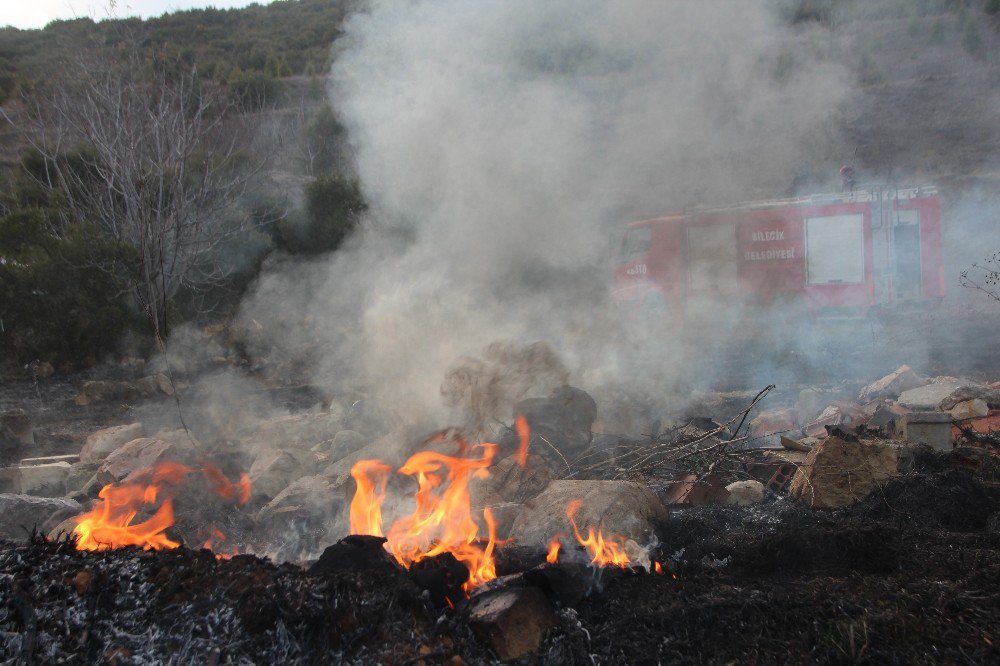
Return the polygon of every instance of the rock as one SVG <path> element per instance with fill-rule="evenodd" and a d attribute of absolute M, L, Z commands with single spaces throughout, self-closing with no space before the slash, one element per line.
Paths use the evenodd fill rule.
<path fill-rule="evenodd" d="M 33 527 L 40 529 L 56 515 L 71 513 L 75 515 L 82 512 L 82 506 L 76 501 L 60 498 L 46 498 L 20 494 L 0 494 L 0 537 L 12 539 L 26 539 Z"/>
<path fill-rule="evenodd" d="M 99 430 L 88 436 L 80 453 L 80 461 L 86 463 L 92 463 L 99 462 L 126 443 L 144 436 L 142 423 L 133 423 L 126 425 L 116 426 Z"/>
<path fill-rule="evenodd" d="M 20 493 L 40 497 L 61 497 L 67 494 L 67 486 L 66 481 L 71 470 L 71 465 L 67 462 L 57 462 L 44 464 L 20 467 Z"/>
<path fill-rule="evenodd" d="M 555 465 L 565 465 L 563 458 L 572 459 L 581 455 L 590 447 L 593 437 L 591 429 L 597 415 L 596 403 L 585 391 L 569 386 L 564 386 L 554 391 L 549 397 L 523 400 L 515 405 L 513 417 L 524 416 L 531 431 L 530 451 L 550 458 Z M 516 449 L 519 437 L 511 431 L 500 440 L 502 450 L 509 453 Z"/>
<path fill-rule="evenodd" d="M 74 400 L 75 404 L 82 406 L 108 401 L 129 400 L 135 397 L 137 392 L 135 387 L 125 382 L 101 380 L 94 380 L 85 382 Z"/>
<path fill-rule="evenodd" d="M 161 394 L 171 396 L 174 392 L 174 388 L 168 376 L 163 373 L 156 373 L 158 374 L 142 377 L 135 382 L 135 387 L 140 396 L 147 397 L 152 397 Z"/>
<path fill-rule="evenodd" d="M 539 589 L 531 587 L 496 589 L 482 593 L 471 600 L 469 611 L 469 624 L 480 640 L 489 644 L 503 662 L 530 656 L 537 651 L 546 632 L 558 624 L 558 619 L 550 602 Z"/>
<path fill-rule="evenodd" d="M 16 494 L 20 494 L 20 485 L 21 481 L 20 472 L 20 468 L 16 466 L 0 467 L 0 493 Z"/>
<path fill-rule="evenodd" d="M 813 388 L 807 388 L 800 391 L 796 402 L 795 410 L 796 422 L 802 424 L 808 423 L 816 419 L 823 409 L 832 402 L 844 398 L 843 392 L 837 390 Z"/>
<path fill-rule="evenodd" d="M 35 378 L 40 379 L 45 379 L 50 377 L 55 373 L 55 369 L 51 363 L 47 361 L 36 361 L 29 365 Z"/>
<path fill-rule="evenodd" d="M 761 482 L 754 480 L 747 480 L 732 483 L 725 487 L 729 493 L 728 504 L 739 506 L 746 506 L 758 503 L 762 501 L 764 496 L 764 487 Z"/>
<path fill-rule="evenodd" d="M 353 430 L 341 430 L 335 434 L 332 440 L 325 440 L 311 448 L 313 451 L 323 453 L 329 461 L 335 462 L 363 448 L 370 443 L 369 438 Z"/>
<path fill-rule="evenodd" d="M 47 456 L 39 457 L 25 458 L 20 461 L 20 466 L 28 466 L 46 464 L 58 462 L 65 462 L 71 465 L 79 461 L 79 454 L 62 454 L 60 455 Z"/>
<path fill-rule="evenodd" d="M 835 508 L 850 505 L 866 497 L 877 487 L 881 486 L 897 474 L 898 463 L 896 450 L 884 443 L 847 442 L 837 437 L 829 437 L 814 448 L 794 474 L 788 493 L 814 508 Z"/>
<path fill-rule="evenodd" d="M 339 485 L 326 476 L 307 476 L 294 481 L 257 513 L 255 531 L 267 545 L 268 555 L 279 561 L 308 559 L 319 554 L 323 548 L 335 540 L 335 535 L 347 533 L 348 523 L 345 510 L 350 501 L 348 492 L 353 493 L 353 482 L 349 490 L 344 483 Z"/>
<path fill-rule="evenodd" d="M 66 484 L 67 494 L 83 491 L 88 485 L 91 480 L 96 474 L 100 466 L 100 462 L 86 463 L 82 461 L 71 464 L 71 468 L 68 474 L 65 482 Z"/>
<path fill-rule="evenodd" d="M 559 477 L 547 459 L 541 456 L 529 453 L 526 467 L 522 468 L 513 456 L 506 457 L 492 465 L 489 470 L 490 476 L 481 483 L 475 494 L 487 506 L 505 502 L 523 503 L 544 491 L 551 481 Z"/>
<path fill-rule="evenodd" d="M 350 487 L 352 495 L 354 488 L 354 482 L 350 474 L 351 469 L 358 461 L 366 459 L 378 459 L 391 465 L 378 451 L 375 444 L 371 444 L 364 447 L 336 461 L 324 468 L 322 474 L 331 480 L 335 485 L 342 485 L 346 484 Z"/>
<path fill-rule="evenodd" d="M 989 408 L 1000 408 L 1000 390 L 989 386 L 971 384 L 967 384 L 959 387 L 948 396 L 940 405 L 941 409 L 949 410 L 956 406 L 962 402 L 978 400 L 984 403 Z"/>
<path fill-rule="evenodd" d="M 326 413 L 303 413 L 277 417 L 261 421 L 252 431 L 241 438 L 249 446 L 283 449 L 287 450 L 291 448 L 308 449 L 323 442 L 332 440 L 341 428 L 339 422 Z"/>
<path fill-rule="evenodd" d="M 316 455 L 311 452 L 301 452 L 276 449 L 266 449 L 258 453 L 248 473 L 250 478 L 253 496 L 260 501 L 266 502 L 275 497 L 290 484 L 297 479 L 315 471 L 317 460 Z"/>
<path fill-rule="evenodd" d="M 23 452 L 23 446 L 16 436 L 7 426 L 0 424 L 0 466 L 8 465 L 16 463 L 20 459 Z"/>
<path fill-rule="evenodd" d="M 820 441 L 816 438 L 808 437 L 797 439 L 783 435 L 780 438 L 780 443 L 785 449 L 803 452 L 809 452 Z"/>
<path fill-rule="evenodd" d="M 906 442 L 926 444 L 937 450 L 948 451 L 952 448 L 952 440 L 951 415 L 946 412 L 913 412 L 905 415 L 897 422 L 898 432 Z"/>
<path fill-rule="evenodd" d="M 29 416 L 23 409 L 13 409 L 0 413 L 0 429 L 5 427 L 11 436 L 22 446 L 34 446 L 35 442 L 34 436 L 33 425 Z"/>
<path fill-rule="evenodd" d="M 867 419 L 868 415 L 856 405 L 838 402 L 829 406 L 813 421 L 804 428 L 806 435 L 821 439 L 827 437 L 827 426 L 842 426 L 853 427 Z"/>
<path fill-rule="evenodd" d="M 555 533 L 572 534 L 572 528 L 566 516 L 567 505 L 574 499 L 582 500 L 582 505 L 574 521 L 585 535 L 587 526 L 597 528 L 602 525 L 606 536 L 621 535 L 640 543 L 648 542 L 654 531 L 654 522 L 667 520 L 667 509 L 648 488 L 638 483 L 625 481 L 577 480 L 555 480 L 542 493 L 527 502 L 515 521 L 510 534 L 517 544 L 546 546 Z"/>
<path fill-rule="evenodd" d="M 960 421 L 987 416 L 989 412 L 989 408 L 986 402 L 980 398 L 958 402 L 955 406 L 948 410 L 953 420 Z"/>
<path fill-rule="evenodd" d="M 907 409 L 920 412 L 931 412 L 940 410 L 944 402 L 954 393 L 964 386 L 962 381 L 950 377 L 939 377 L 929 384 L 901 393 L 897 402 Z"/>
<path fill-rule="evenodd" d="M 180 460 L 190 451 L 190 447 L 185 447 L 157 438 L 139 438 L 128 442 L 110 454 L 102 463 L 98 470 L 98 477 L 121 482 L 134 473 L 148 468 L 161 461 L 168 460 Z"/>
<path fill-rule="evenodd" d="M 902 365 L 901 367 L 877 381 L 863 388 L 858 395 L 859 402 L 864 403 L 883 398 L 897 399 L 904 392 L 929 384 L 929 380 L 918 376 L 908 365 Z"/>
<path fill-rule="evenodd" d="M 568 371 L 550 346 L 542 341 L 524 346 L 512 343 L 494 343 L 486 349 L 483 359 L 467 357 L 460 358 L 448 370 L 439 389 L 446 404 L 460 409 L 467 414 L 472 424 L 479 425 L 502 419 L 508 414 L 516 402 L 526 397 L 544 395 L 565 384 L 568 377 Z"/>

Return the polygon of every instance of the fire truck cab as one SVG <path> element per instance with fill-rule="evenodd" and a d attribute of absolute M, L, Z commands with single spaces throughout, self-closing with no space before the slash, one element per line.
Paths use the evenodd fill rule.
<path fill-rule="evenodd" d="M 934 305 L 944 296 L 940 211 L 938 193 L 934 187 L 901 188 L 877 186 L 840 193 L 746 203 L 723 207 L 699 207 L 670 215 L 628 223 L 621 249 L 621 262 L 615 271 L 615 297 L 642 309 L 661 308 L 682 315 L 686 306 L 700 297 L 732 299 L 750 305 L 794 302 L 804 307 L 810 315 L 865 315 L 890 307 Z"/>

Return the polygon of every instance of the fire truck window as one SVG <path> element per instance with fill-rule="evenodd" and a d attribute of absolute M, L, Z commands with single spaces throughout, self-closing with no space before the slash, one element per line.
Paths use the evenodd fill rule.
<path fill-rule="evenodd" d="M 864 281 L 863 215 L 857 214 L 810 218 L 806 219 L 807 261 L 808 280 L 810 284 L 840 284 L 859 283 Z"/>
<path fill-rule="evenodd" d="M 921 294 L 920 251 L 920 237 L 919 210 L 897 210 L 895 217 L 892 236 L 894 269 L 893 282 L 896 299 L 918 298 Z"/>
<path fill-rule="evenodd" d="M 632 227 L 627 232 L 623 244 L 623 260 L 627 261 L 634 259 L 647 252 L 651 248 L 652 230 L 648 227 Z"/>
<path fill-rule="evenodd" d="M 687 228 L 688 246 L 689 286 L 691 290 L 729 291 L 736 288 L 738 279 L 738 251 L 734 226 L 729 224 L 696 225 Z"/>

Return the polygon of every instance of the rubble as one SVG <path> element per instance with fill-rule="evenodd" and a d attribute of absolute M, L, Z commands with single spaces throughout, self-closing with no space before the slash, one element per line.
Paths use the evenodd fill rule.
<path fill-rule="evenodd" d="M 49 522 L 80 513 L 82 509 L 81 505 L 73 500 L 61 498 L 49 498 L 20 494 L 0 493 L 0 538 L 23 540 L 27 538 L 34 527 L 42 533 Z"/>
<path fill-rule="evenodd" d="M 269 448 L 259 452 L 250 467 L 249 474 L 253 496 L 261 503 L 266 503 L 275 497 L 294 481 L 315 471 L 318 460 L 315 454 L 309 451 L 303 452 L 292 449 Z"/>
<path fill-rule="evenodd" d="M 959 402 L 948 410 L 953 420 L 960 421 L 983 417 L 989 415 L 989 408 L 986 402 L 980 398 Z"/>
<path fill-rule="evenodd" d="M 143 437 L 145 435 L 142 423 L 136 423 L 110 427 L 99 430 L 88 436 L 80 452 L 80 461 L 90 463 L 103 461 L 109 455 L 127 442 Z"/>
<path fill-rule="evenodd" d="M 931 381 L 918 375 L 907 365 L 902 365 L 901 367 L 877 381 L 865 387 L 859 392 L 858 399 L 860 403 L 867 403 L 874 400 L 887 398 L 894 399 L 898 398 L 903 393 L 927 385 Z"/>
<path fill-rule="evenodd" d="M 666 520 L 667 512 L 660 500 L 643 484 L 624 481 L 575 480 L 557 480 L 550 483 L 542 493 L 525 503 L 511 530 L 511 537 L 518 543 L 524 545 L 546 546 L 555 533 L 571 534 L 572 528 L 566 516 L 566 508 L 573 499 L 582 500 L 582 507 L 574 519 L 579 527 L 606 525 L 606 529 L 640 543 L 646 543 L 654 532 L 656 523 Z"/>
<path fill-rule="evenodd" d="M 349 502 L 348 491 L 344 484 L 337 485 L 328 476 L 306 476 L 296 480 L 283 490 L 258 512 L 255 518 L 255 536 L 269 555 L 280 561 L 295 561 L 320 553 L 323 548 L 335 540 L 335 535 L 346 533 L 346 521 L 340 515 Z"/>
<path fill-rule="evenodd" d="M 815 447 L 798 468 L 789 486 L 789 494 L 813 508 L 835 508 L 850 505 L 868 496 L 875 488 L 883 485 L 898 473 L 898 461 L 896 451 L 888 445 L 880 442 L 849 442 L 832 435 Z"/>

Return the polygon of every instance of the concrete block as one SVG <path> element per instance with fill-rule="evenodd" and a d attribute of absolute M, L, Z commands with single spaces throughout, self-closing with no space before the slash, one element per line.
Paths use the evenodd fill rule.
<path fill-rule="evenodd" d="M 900 434 L 904 440 L 913 443 L 921 443 L 926 444 L 938 450 L 950 451 L 952 447 L 952 433 L 951 424 L 952 416 L 946 412 L 912 412 L 902 417 L 899 421 Z"/>

